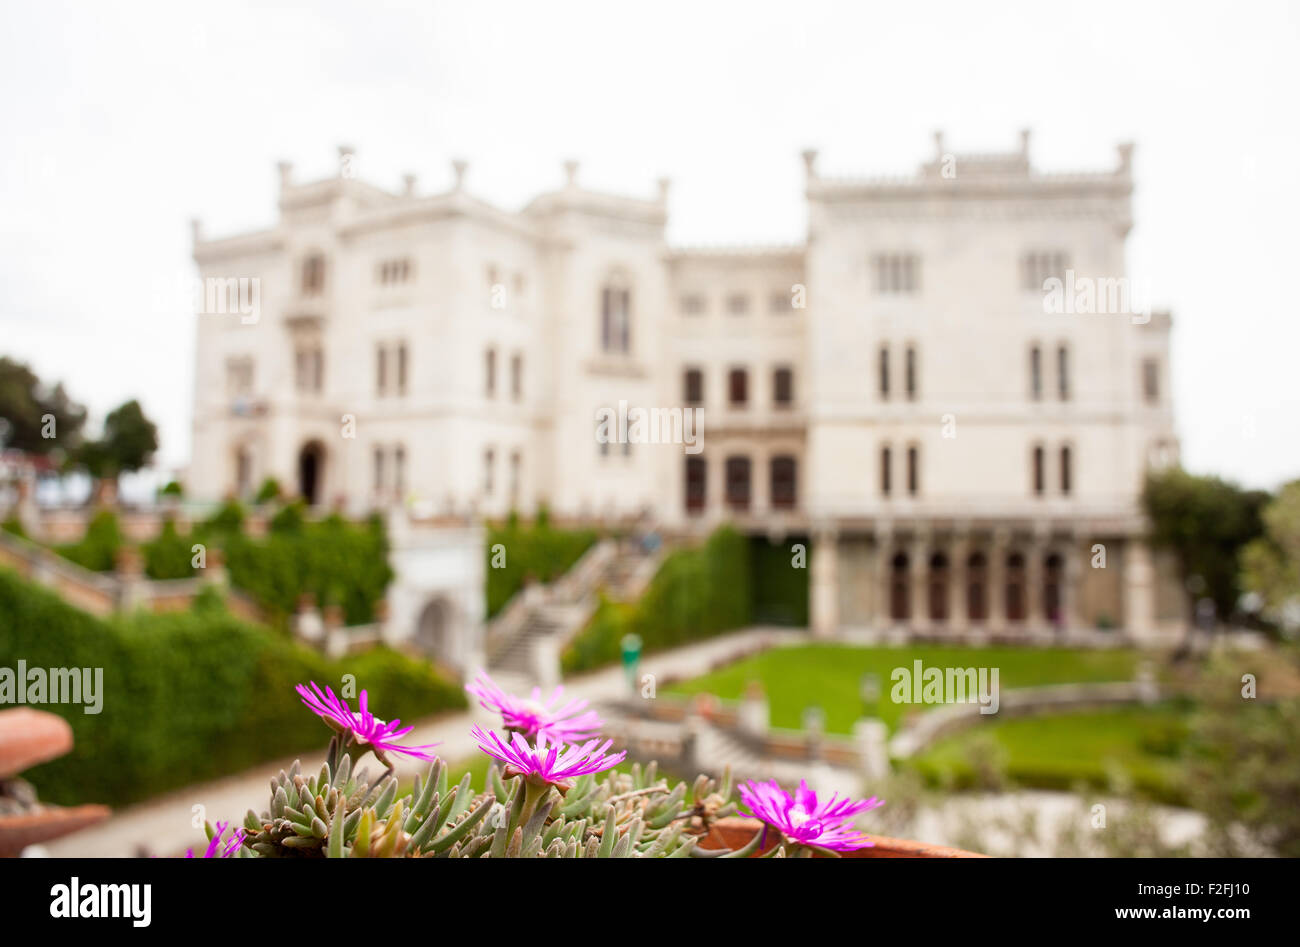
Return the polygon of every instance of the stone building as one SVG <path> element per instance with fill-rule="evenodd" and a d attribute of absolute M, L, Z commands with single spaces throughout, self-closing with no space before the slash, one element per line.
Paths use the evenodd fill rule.
<path fill-rule="evenodd" d="M 1145 470 L 1177 460 L 1169 386 L 1169 314 L 1151 311 L 1126 277 L 1124 249 L 1131 222 L 1132 146 L 1122 145 L 1112 170 L 1061 174 L 1033 169 L 1027 134 L 1015 151 L 993 154 L 951 153 L 937 135 L 934 157 L 905 178 L 845 180 L 819 174 L 816 153 L 805 153 L 808 239 L 798 246 L 696 250 L 666 244 L 668 181 L 644 199 L 597 193 L 581 186 L 576 163 L 565 164 L 564 183 L 516 212 L 495 208 L 468 192 L 466 163 L 456 162 L 450 191 L 424 195 L 410 176 L 396 193 L 359 181 L 347 148 L 334 178 L 300 183 L 282 163 L 278 220 L 266 231 L 212 239 L 195 226 L 194 252 L 205 291 L 199 322 L 191 492 L 201 497 L 250 492 L 272 475 L 314 503 L 360 511 L 402 504 L 431 516 L 497 516 L 546 503 L 556 516 L 592 520 L 643 520 L 671 532 L 701 532 L 727 519 L 750 533 L 809 544 L 813 629 L 1000 629 L 1116 626 L 1151 640 L 1180 627 L 1183 603 L 1167 564 L 1147 549 L 1137 497 Z M 699 409 L 700 439 L 689 445 L 690 409 Z M 667 423 L 638 424 L 638 410 Z"/>

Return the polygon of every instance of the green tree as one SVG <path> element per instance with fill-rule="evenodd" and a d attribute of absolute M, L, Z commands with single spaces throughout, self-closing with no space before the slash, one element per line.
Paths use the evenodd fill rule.
<path fill-rule="evenodd" d="M 1244 585 L 1262 597 L 1265 616 L 1280 623 L 1289 631 L 1300 625 L 1300 479 L 1283 486 L 1276 496 L 1263 510 L 1264 535 L 1250 543 L 1243 552 Z"/>
<path fill-rule="evenodd" d="M 120 474 L 138 470 L 148 464 L 158 446 L 157 427 L 145 416 L 139 402 L 133 399 L 120 406 L 108 414 L 105 420 L 103 435 L 98 439 L 84 444 L 76 457 L 92 476 L 116 479 Z"/>
<path fill-rule="evenodd" d="M 70 400 L 61 383 L 50 387 L 42 383 L 29 366 L 6 357 L 0 357 L 0 441 L 4 446 L 17 449 L 26 453 L 43 455 L 58 447 L 69 448 L 77 445 L 86 417 L 86 408 Z M 54 426 L 47 425 L 48 416 L 53 416 Z M 52 430 L 54 437 L 44 436 Z"/>
<path fill-rule="evenodd" d="M 1155 545 L 1172 550 L 1177 558 L 1184 582 L 1199 576 L 1188 593 L 1193 600 L 1203 595 L 1212 598 L 1221 617 L 1234 612 L 1242 591 L 1240 561 L 1243 548 L 1263 533 L 1261 513 L 1270 496 L 1267 492 L 1245 490 L 1217 477 L 1192 475 L 1179 468 L 1148 475 L 1141 500 L 1152 525 L 1151 539 Z"/>

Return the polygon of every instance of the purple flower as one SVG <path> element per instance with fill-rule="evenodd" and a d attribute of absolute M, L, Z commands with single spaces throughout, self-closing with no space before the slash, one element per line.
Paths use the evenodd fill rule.
<path fill-rule="evenodd" d="M 245 840 L 245 832 L 241 829 L 237 829 L 232 833 L 231 837 L 223 842 L 221 837 L 230 823 L 220 820 L 216 825 L 216 832 L 209 841 L 207 848 L 201 858 L 230 858 L 235 856 Z M 185 858 L 195 858 L 193 848 L 187 850 Z"/>
<path fill-rule="evenodd" d="M 819 803 L 816 793 L 802 780 L 793 797 L 782 789 L 775 780 L 765 783 L 750 780 L 738 787 L 741 800 L 751 811 L 742 813 L 756 818 L 782 832 L 790 841 L 800 844 L 817 846 L 835 851 L 849 851 L 872 846 L 872 842 L 854 829 L 852 821 L 857 814 L 885 805 L 875 797 L 855 802 L 832 795 L 830 800 Z"/>
<path fill-rule="evenodd" d="M 328 686 L 324 692 L 312 681 L 309 688 L 300 684 L 295 687 L 304 704 L 320 716 L 331 727 L 364 748 L 368 747 L 381 762 L 388 763 L 385 754 L 389 752 L 401 754 L 430 761 L 436 757 L 431 751 L 437 744 L 414 746 L 402 746 L 395 741 L 413 730 L 413 726 L 401 727 L 399 718 L 387 723 L 368 712 L 368 691 L 362 690 L 359 697 L 359 711 L 353 713 L 346 700 L 336 697 Z"/>
<path fill-rule="evenodd" d="M 525 699 L 505 692 L 485 673 L 480 672 L 479 677 L 465 688 L 468 692 L 478 698 L 482 706 L 501 715 L 505 729 L 518 732 L 531 740 L 542 737 L 557 743 L 576 743 L 596 737 L 602 721 L 594 710 L 586 710 L 588 701 L 578 698 L 562 704 L 563 686 L 557 686 L 549 699 L 543 703 L 540 689 L 534 686 L 530 699 Z"/>
<path fill-rule="evenodd" d="M 523 776 L 531 783 L 544 783 L 567 789 L 576 777 L 597 773 L 613 768 L 625 758 L 626 750 L 610 756 L 605 754 L 613 742 L 607 739 L 602 746 L 596 738 L 579 746 L 556 743 L 549 746 L 545 736 L 539 737 L 536 747 L 532 745 L 519 733 L 510 734 L 511 742 L 507 743 L 493 731 L 485 732 L 477 725 L 470 731 L 483 751 L 505 765 L 505 776 Z"/>

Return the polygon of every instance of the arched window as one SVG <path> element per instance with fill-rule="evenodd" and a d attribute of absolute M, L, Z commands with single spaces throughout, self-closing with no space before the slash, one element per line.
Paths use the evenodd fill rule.
<path fill-rule="evenodd" d="M 987 622 L 988 614 L 987 583 L 988 579 L 987 559 L 982 552 L 973 552 L 967 560 L 966 592 L 967 598 L 967 619 L 972 622 Z"/>
<path fill-rule="evenodd" d="M 928 617 L 932 622 L 946 622 L 949 617 L 948 601 L 949 585 L 949 561 L 942 552 L 935 552 L 930 559 L 927 581 L 928 591 Z"/>
<path fill-rule="evenodd" d="M 601 315 L 600 330 L 601 350 L 606 353 L 617 354 L 628 354 L 630 350 L 631 335 L 630 318 L 630 288 L 625 278 L 619 273 L 610 278 L 601 290 Z"/>
<path fill-rule="evenodd" d="M 1046 557 L 1045 564 L 1043 594 L 1044 612 L 1049 623 L 1059 627 L 1063 621 L 1062 602 L 1062 593 L 1064 566 L 1062 557 L 1054 553 Z"/>
<path fill-rule="evenodd" d="M 1010 553 L 1007 559 L 1005 596 L 1005 612 L 1007 620 L 1013 622 L 1025 621 L 1026 613 L 1025 585 L 1026 579 L 1025 558 L 1019 553 Z"/>
<path fill-rule="evenodd" d="M 897 622 L 909 621 L 910 616 L 909 560 L 906 553 L 900 552 L 894 556 L 891 566 L 890 587 L 890 619 Z"/>

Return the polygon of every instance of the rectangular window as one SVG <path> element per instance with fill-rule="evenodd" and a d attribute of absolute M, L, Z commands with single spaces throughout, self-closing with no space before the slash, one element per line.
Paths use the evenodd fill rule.
<path fill-rule="evenodd" d="M 687 294 L 682 297 L 681 302 L 681 311 L 687 315 L 702 315 L 706 310 L 706 298 L 700 294 Z"/>
<path fill-rule="evenodd" d="M 373 472 L 374 494 L 382 494 L 385 484 L 385 461 L 384 452 L 382 447 L 375 447 L 373 451 Z"/>
<path fill-rule="evenodd" d="M 407 347 L 405 343 L 400 343 L 397 347 L 397 390 L 399 395 L 405 395 L 407 391 L 408 363 L 408 358 Z"/>
<path fill-rule="evenodd" d="M 488 398 L 495 398 L 496 384 L 496 351 L 492 348 L 488 348 L 485 353 L 485 393 Z"/>
<path fill-rule="evenodd" d="M 910 495 L 914 496 L 919 493 L 919 449 L 914 446 L 908 448 L 907 461 L 908 491 Z"/>
<path fill-rule="evenodd" d="M 882 495 L 887 497 L 891 494 L 892 484 L 891 476 L 892 474 L 892 452 L 890 446 L 885 446 L 881 448 L 880 485 Z"/>
<path fill-rule="evenodd" d="M 796 479 L 796 459 L 790 456 L 776 456 L 770 460 L 770 502 L 773 509 L 784 510 L 794 509 L 796 505 L 797 488 Z"/>
<path fill-rule="evenodd" d="M 1060 484 L 1062 494 L 1067 495 L 1071 494 L 1072 484 L 1072 472 L 1071 468 L 1072 460 L 1071 450 L 1069 446 L 1063 446 L 1060 451 Z"/>
<path fill-rule="evenodd" d="M 774 405 L 778 407 L 788 407 L 792 405 L 794 400 L 793 387 L 793 374 L 792 369 L 785 367 L 780 367 L 774 370 L 773 379 L 773 397 Z"/>
<path fill-rule="evenodd" d="M 510 497 L 512 506 L 517 506 L 521 484 L 522 458 L 521 454 L 517 449 L 511 453 L 510 462 Z"/>
<path fill-rule="evenodd" d="M 405 475 L 406 457 L 404 447 L 398 446 L 394 452 L 394 491 L 397 497 L 401 498 L 405 491 Z"/>
<path fill-rule="evenodd" d="M 702 404 L 704 395 L 703 390 L 703 374 L 701 370 L 693 368 L 685 371 L 683 378 L 683 397 L 685 404 L 694 406 Z"/>
<path fill-rule="evenodd" d="M 1032 464 L 1033 490 L 1035 495 L 1042 496 L 1045 490 L 1045 458 L 1044 449 L 1040 446 L 1034 446 L 1032 454 Z"/>
<path fill-rule="evenodd" d="M 1058 348 L 1058 387 L 1059 397 L 1061 401 L 1069 400 L 1070 392 L 1069 359 L 1067 347 L 1063 345 Z"/>
<path fill-rule="evenodd" d="M 878 364 L 879 393 L 882 400 L 888 400 L 889 396 L 890 381 L 889 376 L 889 353 L 888 346 L 881 346 L 879 351 Z"/>
<path fill-rule="evenodd" d="M 774 291 L 770 297 L 770 309 L 772 313 L 781 314 L 786 314 L 793 311 L 792 298 L 792 294 L 784 291 Z"/>
<path fill-rule="evenodd" d="M 704 458 L 697 456 L 686 456 L 685 461 L 685 508 L 688 513 L 696 514 L 702 512 L 706 506 L 707 492 L 707 464 Z"/>
<path fill-rule="evenodd" d="M 1041 400 L 1042 394 L 1042 356 L 1041 349 L 1036 345 L 1031 348 L 1030 355 L 1030 387 L 1032 400 Z"/>
<path fill-rule="evenodd" d="M 748 313 L 749 309 L 749 298 L 746 294 L 731 294 L 727 300 L 727 310 L 729 314 L 736 315 L 743 315 Z"/>
<path fill-rule="evenodd" d="M 905 389 L 908 400 L 915 400 L 917 393 L 917 370 L 915 349 L 909 346 L 905 353 Z"/>
<path fill-rule="evenodd" d="M 1144 399 L 1149 403 L 1158 403 L 1160 399 L 1159 378 L 1159 362 L 1155 359 L 1145 359 L 1142 364 L 1142 383 Z"/>
<path fill-rule="evenodd" d="M 750 503 L 750 461 L 748 457 L 738 456 L 727 458 L 725 470 L 726 474 L 726 498 L 728 506 L 735 511 L 748 511 Z"/>
<path fill-rule="evenodd" d="M 516 401 L 522 400 L 523 386 L 523 356 L 520 354 L 514 354 L 511 360 L 511 386 L 512 398 Z"/>
<path fill-rule="evenodd" d="M 492 496 L 494 489 L 495 459 L 495 452 L 493 448 L 487 448 L 484 452 L 484 493 L 488 496 Z"/>
<path fill-rule="evenodd" d="M 732 407 L 745 407 L 748 401 L 747 386 L 747 373 L 745 369 L 731 369 L 729 376 L 729 401 Z"/>
<path fill-rule="evenodd" d="M 920 292 L 921 278 L 921 258 L 914 254 L 880 254 L 873 257 L 872 266 L 875 291 L 880 294 L 914 294 Z"/>
<path fill-rule="evenodd" d="M 382 344 L 377 347 L 376 372 L 376 394 L 382 397 L 387 393 L 387 354 L 386 349 Z"/>

